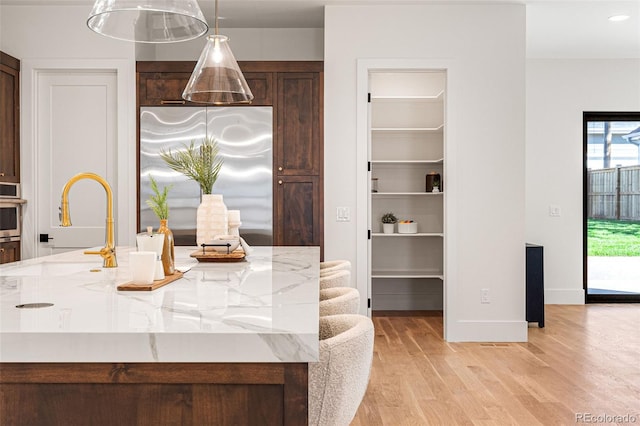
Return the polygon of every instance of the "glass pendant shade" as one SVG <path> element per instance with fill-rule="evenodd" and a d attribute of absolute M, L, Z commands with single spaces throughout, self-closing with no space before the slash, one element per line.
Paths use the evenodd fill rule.
<path fill-rule="evenodd" d="M 203 35 L 208 31 L 208 24 L 196 0 L 96 0 L 92 10 L 87 20 L 88 27 L 95 32 L 112 38 L 129 41 L 148 43 L 166 43 L 184 41 L 194 39 Z"/>
<path fill-rule="evenodd" d="M 183 99 L 193 102 L 222 105 L 227 104 L 243 104 L 250 103 L 254 97 L 228 44 L 228 37 L 221 35 L 209 35 L 205 47 L 202 52 L 187 85 L 182 94 Z"/>

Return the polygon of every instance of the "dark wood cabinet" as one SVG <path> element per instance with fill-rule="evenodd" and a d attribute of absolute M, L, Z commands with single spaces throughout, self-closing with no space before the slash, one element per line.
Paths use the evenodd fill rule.
<path fill-rule="evenodd" d="M 274 235 L 274 245 L 292 246 L 296 245 L 305 246 L 322 246 L 322 210 L 320 201 L 320 193 L 321 189 L 319 176 L 283 176 L 278 178 L 274 190 L 274 229 L 279 230 Z"/>
<path fill-rule="evenodd" d="M 81 425 L 104 426 L 119 425 L 182 425 L 186 426 L 217 425 L 278 425 L 301 426 L 308 424 L 308 365 L 303 363 L 152 363 L 1 363 L 0 425 Z"/>
<path fill-rule="evenodd" d="M 277 73 L 277 80 L 278 93 L 277 102 L 277 136 L 275 140 L 277 165 L 277 175 L 319 175 L 322 166 L 321 157 L 321 116 L 320 73 Z"/>
<path fill-rule="evenodd" d="M 277 102 L 274 112 L 275 129 L 274 136 L 274 174 L 276 178 L 276 184 L 274 188 L 274 240 L 276 245 L 317 245 L 321 247 L 321 254 L 323 258 L 323 145 L 322 126 L 323 120 L 322 71 L 312 72 L 277 72 Z"/>
<path fill-rule="evenodd" d="M 140 106 L 179 105 L 201 105 L 182 100 L 182 93 L 187 84 L 196 62 L 137 62 L 137 71 L 138 101 Z M 254 100 L 251 105 L 258 106 L 272 106 L 273 80 L 272 72 L 245 72 L 244 69 L 251 67 L 240 63 L 245 78 L 254 96 Z"/>
<path fill-rule="evenodd" d="M 20 120 L 19 85 L 20 62 L 19 60 L 0 51 L 0 168 L 0 179 L 6 182 L 20 182 L 20 156 L 19 152 L 20 140 Z"/>
<path fill-rule="evenodd" d="M 8 242 L 0 243 L 0 264 L 3 264 L 13 262 L 20 260 L 20 241 L 12 241 Z"/>
<path fill-rule="evenodd" d="M 321 257 L 323 252 L 323 62 L 313 61 L 249 61 L 238 63 L 255 97 L 252 106 L 273 106 L 273 180 L 273 239 L 275 245 L 316 245 L 321 247 Z M 143 106 L 176 105 L 200 105 L 183 101 L 181 96 L 196 62 L 182 61 L 137 62 L 138 109 Z"/>

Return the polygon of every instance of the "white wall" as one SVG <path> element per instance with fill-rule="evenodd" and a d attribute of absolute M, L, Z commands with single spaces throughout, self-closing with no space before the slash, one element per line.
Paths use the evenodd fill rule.
<path fill-rule="evenodd" d="M 527 64 L 526 94 L 527 98 L 526 164 L 526 237 L 528 241 L 544 245 L 545 277 L 545 302 L 553 304 L 584 304 L 583 275 L 583 139 L 582 131 L 584 111 L 640 111 L 640 59 L 528 59 Z M 561 217 L 549 217 L 549 205 L 561 206 Z"/>
<path fill-rule="evenodd" d="M 124 43 L 98 35 L 89 30 L 86 25 L 86 20 L 92 6 L 88 4 L 83 6 L 18 6 L 0 5 L 0 49 L 5 52 L 19 59 L 36 58 L 132 58 L 134 53 L 134 46 L 129 43 Z"/>
<path fill-rule="evenodd" d="M 219 32 L 229 37 L 229 44 L 236 59 L 240 61 L 279 60 L 288 60 L 307 61 L 323 60 L 323 29 L 315 28 L 221 28 Z M 157 45 L 145 51 L 139 50 L 137 60 L 197 60 L 205 44 L 204 37 L 186 42 Z"/>
<path fill-rule="evenodd" d="M 325 14 L 325 258 L 347 258 L 355 264 L 366 243 L 366 232 L 360 232 L 367 212 L 357 211 L 358 197 L 368 196 L 357 192 L 358 180 L 366 177 L 366 158 L 358 158 L 356 143 L 360 129 L 356 127 L 357 83 L 356 68 L 358 58 L 410 58 L 448 63 L 447 172 L 447 209 L 445 332 L 448 340 L 526 340 L 526 323 L 524 319 L 524 231 L 525 49 L 525 8 L 520 5 L 468 5 L 430 5 L 424 6 L 326 6 Z M 353 284 L 366 294 L 366 264 L 359 262 L 354 271 Z M 338 206 L 350 207 L 356 221 L 336 223 L 335 212 Z M 481 288 L 491 288 L 492 304 L 480 305 Z"/>

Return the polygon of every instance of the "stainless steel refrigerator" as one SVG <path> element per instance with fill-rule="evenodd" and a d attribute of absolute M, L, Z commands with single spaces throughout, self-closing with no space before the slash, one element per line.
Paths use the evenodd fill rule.
<path fill-rule="evenodd" d="M 169 227 L 173 232 L 177 245 L 195 245 L 196 210 L 200 202 L 200 190 L 197 183 L 170 169 L 159 155 L 162 150 L 176 150 L 195 141 L 198 146 L 206 136 L 217 140 L 224 163 L 213 189 L 213 193 L 222 194 L 228 209 L 240 210 L 241 220 L 240 234 L 251 245 L 272 245 L 273 239 L 272 198 L 272 172 L 273 156 L 272 107 L 190 107 L 142 107 L 140 115 L 140 187 L 139 194 L 140 216 L 140 232 L 151 226 L 157 228 L 158 220 L 146 203 L 151 194 L 150 175 L 157 181 L 160 188 L 166 185 L 172 185 L 168 195 L 169 215 Z"/>

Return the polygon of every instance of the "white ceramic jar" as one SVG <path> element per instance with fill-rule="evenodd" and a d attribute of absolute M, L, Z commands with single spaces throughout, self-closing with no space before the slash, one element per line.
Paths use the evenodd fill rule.
<path fill-rule="evenodd" d="M 226 206 L 223 201 L 223 196 L 218 194 L 203 194 L 201 203 L 197 209 L 196 242 L 198 246 L 204 243 L 212 243 L 215 236 L 228 234 L 228 211 Z"/>

